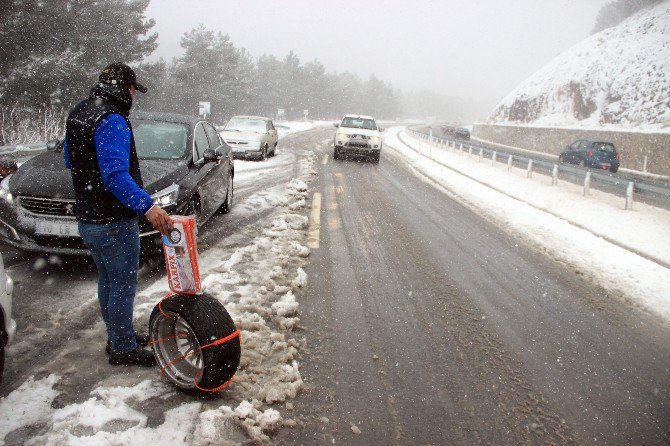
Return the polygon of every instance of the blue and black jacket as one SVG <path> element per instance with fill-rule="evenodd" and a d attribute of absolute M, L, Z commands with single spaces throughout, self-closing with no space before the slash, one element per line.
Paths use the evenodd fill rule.
<path fill-rule="evenodd" d="M 127 118 L 132 102 L 130 95 L 124 87 L 99 84 L 92 89 L 90 97 L 77 105 L 69 115 L 66 124 L 66 137 L 63 147 L 64 161 L 67 168 L 71 169 L 76 201 L 76 215 L 78 220 L 90 223 L 106 223 L 131 218 L 145 214 L 153 205 L 153 201 L 148 193 L 144 190 L 131 125 Z"/>

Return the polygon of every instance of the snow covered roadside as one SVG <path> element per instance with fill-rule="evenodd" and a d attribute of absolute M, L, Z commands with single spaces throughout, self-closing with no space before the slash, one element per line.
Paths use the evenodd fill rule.
<path fill-rule="evenodd" d="M 430 153 L 427 143 L 415 139 L 398 127 L 387 130 L 384 144 L 393 150 L 387 152 L 444 189 L 446 193 L 486 216 L 503 228 L 517 234 L 542 249 L 555 258 L 569 264 L 607 289 L 623 293 L 632 301 L 670 321 L 670 270 L 649 258 L 656 259 L 670 265 L 670 212 L 636 202 L 633 211 L 623 210 L 624 198 L 593 190 L 590 196 L 584 197 L 580 186 L 562 182 L 557 186 L 551 186 L 551 178 L 539 174 L 528 180 L 525 170 L 514 169 L 510 173 L 502 162 L 492 167 L 490 159 L 479 163 L 477 157 L 433 148 L 432 155 L 439 163 L 417 153 L 416 148 L 426 155 Z M 400 138 L 410 144 L 413 148 L 408 147 Z"/>
<path fill-rule="evenodd" d="M 38 379 L 30 378 L 18 389 L 0 401 L 0 413 L 7 414 L 20 411 L 17 415 L 0 419 L 0 446 L 11 432 L 23 428 L 35 433 L 26 445 L 124 444 L 219 445 L 264 441 L 276 429 L 297 423 L 290 418 L 291 402 L 303 384 L 295 357 L 305 342 L 294 335 L 293 330 L 299 322 L 294 291 L 307 283 L 307 276 L 302 267 L 310 250 L 304 246 L 307 217 L 302 215 L 308 201 L 307 185 L 316 173 L 314 169 L 315 156 L 310 154 L 299 159 L 298 175 L 289 182 L 257 193 L 234 205 L 232 216 L 241 217 L 270 213 L 256 223 L 242 229 L 200 255 L 201 275 L 205 289 L 224 304 L 242 333 L 242 357 L 240 367 L 230 387 L 211 399 L 199 400 L 182 394 L 161 378 L 158 369 L 115 369 L 111 375 L 101 377 L 85 401 L 62 406 L 56 404 L 62 382 L 72 378 L 73 370 L 64 370 L 62 376 L 54 374 Z M 136 297 L 136 317 L 138 326 L 146 326 L 151 309 L 167 290 L 166 278 L 161 277 Z M 103 333 L 102 325 L 98 324 L 94 331 Z"/>

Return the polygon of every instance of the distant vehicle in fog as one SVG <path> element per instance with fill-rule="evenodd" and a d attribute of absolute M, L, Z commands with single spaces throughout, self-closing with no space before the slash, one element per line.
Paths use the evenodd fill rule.
<path fill-rule="evenodd" d="M 470 131 L 466 128 L 457 128 L 454 133 L 454 137 L 458 139 L 462 139 L 469 140 L 470 138 Z"/>
<path fill-rule="evenodd" d="M 379 162 L 382 148 L 382 140 L 381 133 L 383 129 L 378 127 L 373 117 L 368 116 L 348 114 L 343 117 L 342 122 L 333 124 L 338 127 L 334 139 L 334 159 L 338 159 L 344 154 L 365 156 L 371 158 L 373 162 Z"/>
<path fill-rule="evenodd" d="M 278 140 L 278 135 L 272 120 L 268 118 L 255 116 L 234 116 L 228 122 L 220 134 L 227 144 L 231 146 L 235 158 L 264 160 L 269 156 L 274 156 Z"/>
<path fill-rule="evenodd" d="M 588 140 L 577 140 L 567 147 L 559 156 L 560 163 L 567 163 L 579 165 L 589 168 L 594 168 L 604 170 L 608 170 L 614 173 L 617 172 L 620 165 L 620 156 L 615 147 L 611 142 Z"/>

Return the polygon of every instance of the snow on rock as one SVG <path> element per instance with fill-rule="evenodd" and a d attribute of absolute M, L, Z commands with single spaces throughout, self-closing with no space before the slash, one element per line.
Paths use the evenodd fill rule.
<path fill-rule="evenodd" d="M 305 271 L 301 268 L 298 268 L 296 278 L 292 281 L 292 285 L 297 288 L 304 287 L 307 283 L 307 275 Z"/>
<path fill-rule="evenodd" d="M 523 123 L 535 126 L 551 126 L 670 131 L 670 1 L 666 0 L 655 6 L 641 11 L 615 27 L 609 28 L 591 36 L 558 56 L 508 94 L 496 108 L 489 119 L 492 123 L 505 124 Z"/>

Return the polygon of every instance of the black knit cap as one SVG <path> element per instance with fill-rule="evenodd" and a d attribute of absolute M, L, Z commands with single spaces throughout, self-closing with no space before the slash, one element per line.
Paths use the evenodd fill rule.
<path fill-rule="evenodd" d="M 133 69 L 121 62 L 116 62 L 105 67 L 99 77 L 99 81 L 103 83 L 115 85 L 134 85 L 136 89 L 143 93 L 147 93 L 147 88 L 137 82 L 136 75 Z"/>

